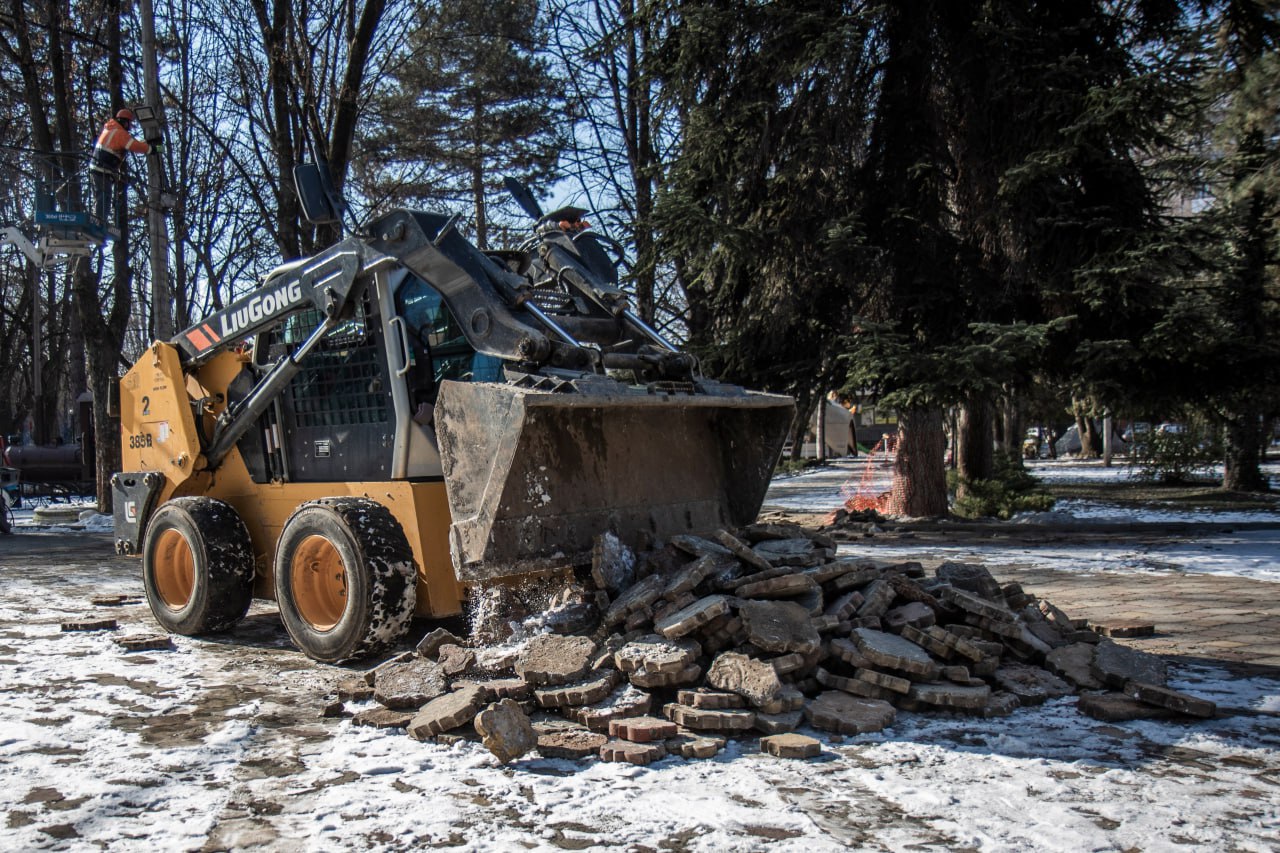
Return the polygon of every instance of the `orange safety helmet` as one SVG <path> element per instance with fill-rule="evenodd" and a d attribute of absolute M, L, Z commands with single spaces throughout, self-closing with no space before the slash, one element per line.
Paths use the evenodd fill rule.
<path fill-rule="evenodd" d="M 118 121 L 125 122 L 132 122 L 135 118 L 133 111 L 127 108 L 122 108 L 116 113 L 115 117 Z"/>

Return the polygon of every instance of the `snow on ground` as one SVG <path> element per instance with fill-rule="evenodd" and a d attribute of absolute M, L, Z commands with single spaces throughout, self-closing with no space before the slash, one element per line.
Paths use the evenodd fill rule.
<path fill-rule="evenodd" d="M 1064 545 L 1057 542 L 1042 545 L 957 539 L 955 544 L 917 543 L 907 539 L 875 543 L 875 555 L 902 560 L 928 558 L 978 561 L 998 565 L 1036 565 L 1069 572 L 1179 572 L 1221 574 L 1280 583 L 1280 509 L 1240 511 L 1227 510 L 1135 507 L 1090 500 L 1061 500 L 1050 513 L 1033 514 L 1018 520 L 1031 525 L 1041 521 L 1057 524 L 1078 522 L 1123 524 L 1198 523 L 1271 525 L 1275 528 L 1215 532 L 1184 541 L 1140 540 Z M 867 467 L 865 460 L 841 460 L 809 474 L 775 482 L 765 507 L 824 514 L 840 507 L 852 488 L 862 486 L 867 492 L 888 491 L 892 473 L 888 463 L 880 460 Z M 1095 482 L 1128 477 L 1126 468 L 1104 468 L 1100 462 L 1040 461 L 1028 466 L 1037 476 L 1058 482 Z M 1270 462 L 1265 469 L 1270 476 L 1280 475 L 1280 464 Z"/>

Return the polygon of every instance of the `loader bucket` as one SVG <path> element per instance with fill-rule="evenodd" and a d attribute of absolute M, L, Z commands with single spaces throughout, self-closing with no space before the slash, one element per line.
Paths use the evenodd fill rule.
<path fill-rule="evenodd" d="M 794 412 L 790 397 L 750 392 L 732 394 L 558 393 L 495 383 L 443 382 L 434 414 L 451 516 L 450 547 L 459 581 L 480 581 L 587 562 L 595 536 L 609 530 L 634 547 L 649 539 L 743 525 L 755 521 Z"/>

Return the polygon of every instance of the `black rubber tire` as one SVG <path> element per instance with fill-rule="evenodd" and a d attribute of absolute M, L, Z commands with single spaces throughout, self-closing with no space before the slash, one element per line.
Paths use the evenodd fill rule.
<path fill-rule="evenodd" d="M 224 502 L 206 497 L 181 497 L 165 502 L 151 515 L 143 541 L 143 578 L 148 602 L 155 618 L 167 632 L 191 636 L 225 631 L 241 621 L 251 604 L 255 562 L 248 531 L 234 509 Z M 165 564 L 174 558 L 163 553 L 168 546 L 188 547 L 191 565 L 190 590 L 184 604 L 171 593 L 166 594 Z"/>
<path fill-rule="evenodd" d="M 401 525 L 385 506 L 367 498 L 337 497 L 311 501 L 300 506 L 285 523 L 275 555 L 275 590 L 282 620 L 294 644 L 312 659 L 327 663 L 355 660 L 375 653 L 397 643 L 408 631 L 416 604 L 416 571 L 413 556 Z M 338 553 L 345 582 L 345 605 L 333 626 L 323 630 L 306 617 L 296 598 L 294 578 L 295 554 L 311 537 L 321 537 Z"/>

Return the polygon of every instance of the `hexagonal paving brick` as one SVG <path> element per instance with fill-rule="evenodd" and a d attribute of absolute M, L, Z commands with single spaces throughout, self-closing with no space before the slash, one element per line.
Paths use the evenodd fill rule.
<path fill-rule="evenodd" d="M 665 745 L 661 743 L 638 743 L 622 740 L 610 740 L 600 747 L 598 753 L 602 760 L 608 762 L 623 762 L 643 766 L 664 758 L 666 754 Z"/>
<path fill-rule="evenodd" d="M 704 688 L 680 690 L 677 695 L 678 703 L 686 706 L 703 709 L 725 709 L 746 707 L 746 700 L 736 693 L 719 691 L 711 691 Z"/>
<path fill-rule="evenodd" d="M 755 711 L 733 709 L 719 710 L 697 709 L 672 703 L 664 706 L 663 712 L 675 723 L 689 729 L 727 732 L 732 731 L 745 731 L 751 729 L 755 722 Z"/>
<path fill-rule="evenodd" d="M 1033 666 L 1017 664 L 1006 664 L 998 668 L 994 676 L 997 685 L 1005 691 L 1018 697 L 1021 704 L 1025 706 L 1039 705 L 1052 698 L 1057 698 L 1071 694 L 1073 690 L 1069 684 L 1046 670 Z"/>
<path fill-rule="evenodd" d="M 788 601 L 744 601 L 738 611 L 748 640 L 760 649 L 781 654 L 789 653 L 810 654 L 818 649 L 821 639 L 811 622 L 810 615 L 802 605 Z"/>
<path fill-rule="evenodd" d="M 535 702 L 542 708 L 561 708 L 571 706 L 582 706 L 601 701 L 609 695 L 619 681 L 621 676 L 614 670 L 605 670 L 578 682 L 552 687 L 540 688 L 533 690 Z"/>
<path fill-rule="evenodd" d="M 630 682 L 637 687 L 647 689 L 668 688 L 689 685 L 695 683 L 702 674 L 701 667 L 696 664 L 691 664 L 679 672 L 652 673 L 642 670 L 631 673 L 627 676 Z"/>
<path fill-rule="evenodd" d="M 529 683 L 536 686 L 565 684 L 581 678 L 586 674 L 596 648 L 596 644 L 584 636 L 540 635 L 530 640 L 519 654 L 515 664 L 515 673 Z"/>
<path fill-rule="evenodd" d="M 966 709 L 979 709 L 986 705 L 991 693 L 990 687 L 984 684 L 968 686 L 944 683 L 937 684 L 912 684 L 908 696 L 914 701 L 933 706 Z"/>
<path fill-rule="evenodd" d="M 609 736 L 639 743 L 646 743 L 659 740 L 663 740 L 677 735 L 677 725 L 672 721 L 650 716 L 639 716 L 612 720 L 609 725 Z"/>
<path fill-rule="evenodd" d="M 683 637 L 729 611 L 729 601 L 724 595 L 712 595 L 698 600 L 688 606 L 658 622 L 654 626 L 656 631 L 669 639 Z"/>
<path fill-rule="evenodd" d="M 925 651 L 915 644 L 899 636 L 865 628 L 859 628 L 854 631 L 852 637 L 859 651 L 874 665 L 903 671 L 929 679 L 936 679 L 940 673 L 940 667 Z"/>
<path fill-rule="evenodd" d="M 609 739 L 605 734 L 577 729 L 552 732 L 537 735 L 537 750 L 543 757 L 576 760 L 598 755 L 600 749 Z"/>
<path fill-rule="evenodd" d="M 1051 650 L 1045 657 L 1045 666 L 1049 671 L 1063 678 L 1082 689 L 1098 689 L 1103 686 L 1101 681 L 1093 674 L 1092 665 L 1096 649 L 1096 645 L 1085 643 L 1076 643 Z"/>
<path fill-rule="evenodd" d="M 795 734 L 775 734 L 760 739 L 760 751 L 779 758 L 800 759 L 815 757 L 821 753 L 822 749 L 821 742 L 813 738 Z"/>
<path fill-rule="evenodd" d="M 843 734 L 855 734 L 879 731 L 891 724 L 896 716 L 896 710 L 888 703 L 881 700 L 858 698 L 839 691 L 828 691 L 809 701 L 805 707 L 805 715 L 814 727 Z"/>
<path fill-rule="evenodd" d="M 679 734 L 664 743 L 668 753 L 692 759 L 704 759 L 714 757 L 725 745 L 725 738 L 707 735 Z"/>
<path fill-rule="evenodd" d="M 417 709 L 446 692 L 448 688 L 446 675 L 438 663 L 411 656 L 409 659 L 382 666 L 375 670 L 374 698 L 386 707 L 394 709 Z"/>
<path fill-rule="evenodd" d="M 646 636 L 626 644 L 615 653 L 613 659 L 617 667 L 625 673 L 630 673 L 642 670 L 653 674 L 682 671 L 699 656 L 702 650 L 696 641 L 688 639 L 670 640 L 655 634 Z"/>
<path fill-rule="evenodd" d="M 1162 686 L 1130 681 L 1125 684 L 1123 692 L 1129 697 L 1148 704 L 1168 709 L 1184 715 L 1208 718 L 1215 716 L 1217 709 L 1213 702 Z"/>
<path fill-rule="evenodd" d="M 774 598 L 795 596 L 811 591 L 817 587 L 816 582 L 809 576 L 801 573 L 789 574 L 745 584 L 735 588 L 735 593 L 742 598 Z"/>
<path fill-rule="evenodd" d="M 409 723 L 407 727 L 409 735 L 418 741 L 458 727 L 472 721 L 483 702 L 483 690 L 475 685 L 468 685 L 458 690 L 433 699 L 422 707 Z"/>
<path fill-rule="evenodd" d="M 627 684 L 614 690 L 608 697 L 594 704 L 571 710 L 575 719 L 593 731 L 607 732 L 609 723 L 613 719 L 645 715 L 652 707 L 652 698 L 649 693 Z"/>
<path fill-rule="evenodd" d="M 1110 641 L 1105 641 L 1097 645 L 1091 672 L 1106 685 L 1121 688 L 1127 681 L 1134 681 L 1161 686 L 1167 682 L 1167 665 L 1162 658 Z"/>

